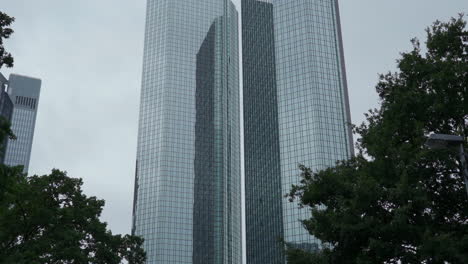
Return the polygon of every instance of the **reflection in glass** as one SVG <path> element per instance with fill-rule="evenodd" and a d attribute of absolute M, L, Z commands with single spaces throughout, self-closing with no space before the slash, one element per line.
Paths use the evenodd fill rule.
<path fill-rule="evenodd" d="M 148 0 L 139 125 L 133 221 L 133 233 L 145 239 L 144 247 L 148 255 L 147 264 L 186 263 L 241 263 L 241 228 L 239 114 L 239 95 L 237 11 L 231 2 L 223 0 Z"/>
<path fill-rule="evenodd" d="M 244 112 L 246 215 L 247 263 L 271 263 L 269 253 L 277 251 L 278 243 L 273 242 L 273 235 L 261 235 L 268 232 L 282 238 L 291 245 L 312 251 L 318 249 L 322 246 L 319 240 L 311 236 L 303 227 L 300 220 L 310 218 L 310 209 L 299 209 L 296 203 L 291 203 L 282 196 L 289 192 L 293 184 L 298 184 L 300 179 L 299 175 L 298 164 L 303 164 L 317 171 L 334 165 L 336 161 L 349 158 L 353 153 L 352 137 L 349 125 L 350 118 L 338 6 L 337 0 L 243 0 L 242 5 Z M 282 256 L 273 254 L 274 263 L 284 263 Z"/>
<path fill-rule="evenodd" d="M 197 55 L 196 82 L 196 112 L 195 135 L 195 156 L 194 167 L 195 171 L 194 188 L 194 198 L 193 241 L 194 245 L 193 264 L 214 263 L 216 258 L 222 255 L 221 242 L 216 240 L 222 236 L 222 209 L 221 211 L 222 201 L 219 196 L 222 191 L 223 180 L 222 173 L 222 145 L 218 143 L 223 139 L 219 122 L 215 124 L 215 120 L 219 120 L 219 112 L 222 92 L 219 80 L 220 76 L 216 74 L 216 67 L 221 66 L 222 53 L 218 52 L 222 47 L 218 45 L 222 43 L 222 20 L 217 18 L 212 25 Z"/>
<path fill-rule="evenodd" d="M 282 221 L 282 202 L 280 163 L 277 92 L 275 65 L 275 50 L 273 16 L 273 4 L 261 1 L 242 1 L 243 45 L 243 91 L 244 113 L 244 143 L 246 198 L 246 253 L 249 264 L 263 264 L 267 262 L 273 264 L 284 263 L 284 257 L 280 238 L 284 237 Z"/>

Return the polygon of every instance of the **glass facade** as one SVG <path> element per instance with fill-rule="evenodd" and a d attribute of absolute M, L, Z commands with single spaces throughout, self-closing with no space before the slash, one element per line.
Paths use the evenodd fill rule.
<path fill-rule="evenodd" d="M 244 141 L 246 228 L 246 251 L 248 263 L 270 264 L 284 263 L 284 257 L 280 240 L 284 236 L 282 221 L 282 198 L 280 166 L 280 148 L 279 141 L 277 91 L 275 63 L 275 48 L 273 20 L 273 4 L 269 2 L 252 0 L 242 0 L 243 74 Z"/>
<path fill-rule="evenodd" d="M 13 111 L 11 121 L 11 128 L 16 137 L 16 140 L 9 140 L 7 145 L 4 164 L 11 166 L 22 165 L 24 166 L 24 172 L 27 173 L 28 171 L 36 120 L 41 84 L 41 80 L 34 78 L 13 74 L 11 74 L 9 78 L 8 87 L 8 93 L 10 98 L 13 103 Z"/>
<path fill-rule="evenodd" d="M 353 153 L 352 135 L 350 129 L 350 118 L 338 6 L 337 0 L 243 0 L 243 44 L 245 155 L 247 259 L 248 263 L 266 263 L 270 258 L 263 253 L 271 247 L 271 237 L 260 235 L 268 230 L 287 242 L 304 249 L 313 250 L 320 248 L 320 241 L 311 237 L 299 221 L 310 217 L 310 211 L 306 209 L 299 209 L 296 203 L 290 203 L 283 195 L 289 192 L 291 185 L 299 183 L 300 175 L 297 164 L 303 164 L 317 171 L 334 165 L 336 161 L 349 158 Z M 257 100 L 269 100 L 274 102 L 266 108 Z M 277 143 L 278 155 L 271 153 L 265 156 L 264 152 L 273 151 Z M 256 123 L 251 120 L 263 116 Z M 279 166 L 279 175 L 271 171 L 276 171 Z M 263 99 L 250 99 L 246 97 L 255 97 Z M 253 148 L 247 145 L 259 146 Z M 274 53 L 273 59 L 269 54 Z M 280 258 L 275 256 L 275 261 Z"/>
<path fill-rule="evenodd" d="M 241 210 L 240 157 L 238 15 L 234 5 L 228 0 L 147 0 L 147 12 L 138 141 L 133 222 L 132 232 L 144 238 L 148 264 L 183 263 L 205 264 L 216 263 L 241 263 Z"/>

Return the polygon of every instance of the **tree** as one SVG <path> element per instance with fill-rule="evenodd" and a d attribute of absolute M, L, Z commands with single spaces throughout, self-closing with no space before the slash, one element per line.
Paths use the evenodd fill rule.
<path fill-rule="evenodd" d="M 88 197 L 82 193 L 82 180 L 68 177 L 65 172 L 54 169 L 50 175 L 28 177 L 22 173 L 22 166 L 12 167 L 0 164 L 0 264 L 50 264 L 54 263 L 95 264 L 114 264 L 121 263 L 124 259 L 133 264 L 143 264 L 147 256 L 142 248 L 143 240 L 136 236 L 124 235 L 113 235 L 107 228 L 107 224 L 99 220 L 105 202 L 94 197 Z M 4 142 L 7 137 L 14 138 L 8 122 L 0 117 L 0 142 Z"/>
<path fill-rule="evenodd" d="M 9 38 L 14 31 L 9 27 L 14 21 L 14 18 L 9 16 L 6 14 L 0 11 L 0 70 L 4 64 L 7 67 L 13 67 L 13 64 L 14 60 L 11 54 L 7 52 L 6 51 L 4 45 L 4 40 Z"/>
<path fill-rule="evenodd" d="M 16 137 L 12 131 L 11 128 L 11 124 L 8 119 L 0 115 L 0 155 L 4 155 L 4 153 L 6 145 L 6 139 L 8 138 L 14 140 L 16 139 Z"/>
<path fill-rule="evenodd" d="M 468 114 L 468 43 L 462 41 L 468 37 L 465 20 L 461 16 L 446 23 L 436 21 L 427 31 L 426 51 L 424 55 L 418 40 L 412 39 L 414 50 L 403 54 L 398 61 L 399 72 L 382 75 L 376 89 L 380 98 L 380 109 L 375 109 L 366 114 L 367 121 L 354 129 L 360 136 L 357 145 L 359 152 L 354 158 L 338 163 L 335 167 L 317 172 L 300 165 L 302 176 L 300 184 L 293 186 L 289 196 L 291 201 L 298 201 L 300 206 L 311 208 L 311 218 L 303 221 L 303 225 L 310 233 L 324 242 L 325 250 L 313 253 L 289 248 L 287 255 L 289 263 L 362 263 L 468 263 L 468 201 L 457 155 L 448 150 L 430 150 L 424 146 L 427 136 L 432 133 L 467 135 Z"/>
<path fill-rule="evenodd" d="M 95 197 L 88 197 L 83 194 L 81 188 L 83 183 L 81 179 L 75 179 L 67 177 L 66 173 L 58 170 L 53 170 L 50 175 L 26 177 L 22 172 L 22 167 L 14 167 L 0 166 L 0 263 L 92 263 L 99 264 L 120 263 L 124 258 L 131 263 L 144 263 L 145 254 L 141 246 L 143 242 L 141 238 L 134 236 L 113 235 L 99 219 L 104 204 L 104 200 L 99 200 Z"/>
<path fill-rule="evenodd" d="M 143 241 L 140 237 L 129 235 L 113 235 L 107 228 L 107 224 L 99 220 L 105 202 L 94 197 L 88 197 L 82 193 L 83 180 L 68 177 L 66 172 L 54 169 L 49 175 L 27 177 L 23 172 L 22 166 L 12 167 L 0 164 L 0 263 L 33 264 L 48 264 L 63 263 L 86 264 L 118 264 L 125 260 L 131 264 L 144 264 L 147 255 L 142 248 Z M 3 40 L 8 38 L 14 32 L 9 26 L 15 20 L 4 13 L 0 12 L 0 69 L 4 64 L 8 67 L 13 67 L 13 59 L 10 53 L 5 52 L 3 45 Z M 8 138 L 15 139 L 10 127 L 10 123 L 4 118 L 0 116 L 0 145 Z"/>

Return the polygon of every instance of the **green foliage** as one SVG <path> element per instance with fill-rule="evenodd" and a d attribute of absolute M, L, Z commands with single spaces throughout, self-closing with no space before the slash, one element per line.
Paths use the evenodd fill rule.
<path fill-rule="evenodd" d="M 330 262 L 331 260 L 330 255 L 330 251 L 329 249 L 325 249 L 320 253 L 322 254 L 312 254 L 303 250 L 295 248 L 290 248 L 287 253 L 287 263 L 290 264 L 301 264 L 305 263 L 324 264 L 329 264 L 334 262 Z"/>
<path fill-rule="evenodd" d="M 107 229 L 107 224 L 98 220 L 105 202 L 94 197 L 88 197 L 83 194 L 81 187 L 83 183 L 81 179 L 75 179 L 67 177 L 66 173 L 58 170 L 53 170 L 50 175 L 26 177 L 22 172 L 22 167 L 16 167 L 0 166 L 0 263 L 85 263 L 104 264 L 121 263 L 125 259 L 134 264 L 144 263 L 145 253 L 141 247 L 143 242 L 141 237 L 114 235 Z"/>
<path fill-rule="evenodd" d="M 423 56 L 419 41 L 413 40 L 414 50 L 404 53 L 398 63 L 399 72 L 382 75 L 376 88 L 381 100 L 381 107 L 366 114 L 367 122 L 354 129 L 361 136 L 357 144 L 360 153 L 350 160 L 338 163 L 336 167 L 315 173 L 302 165 L 302 183 L 293 187 L 289 195 L 291 200 L 297 199 L 300 205 L 312 208 L 312 218 L 303 221 L 305 229 L 327 244 L 327 250 L 315 253 L 309 253 L 290 248 L 288 252 L 289 263 L 357 263 L 361 264 L 394 263 L 468 263 L 468 201 L 457 155 L 447 150 L 429 150 L 424 145 L 428 133 L 467 134 L 468 108 L 467 98 L 468 76 L 468 45 L 462 41 L 462 37 L 467 37 L 466 23 L 461 16 L 446 23 L 436 22 L 427 30 L 427 52 Z"/>
<path fill-rule="evenodd" d="M 15 141 L 16 137 L 13 133 L 10 127 L 10 123 L 7 119 L 2 116 L 0 116 L 0 156 L 6 155 L 5 154 L 7 139 L 11 139 Z"/>
<path fill-rule="evenodd" d="M 140 237 L 128 235 L 113 235 L 107 228 L 107 224 L 99 220 L 104 204 L 104 200 L 100 200 L 95 197 L 88 197 L 82 193 L 82 180 L 68 177 L 66 173 L 55 169 L 48 175 L 27 177 L 22 171 L 22 166 L 11 167 L 0 164 L 0 264 L 50 264 L 54 263 L 95 264 L 117 264 L 126 261 L 131 264 L 144 264 L 147 255 L 142 248 L 143 241 Z M 3 43 L 4 39 L 8 39 L 14 31 L 9 27 L 15 20 L 4 13 L 0 12 L 0 69 L 3 65 L 13 67 L 13 59 L 11 54 L 6 52 Z M 0 116 L 0 150 L 3 150 L 3 143 L 7 138 L 16 139 L 15 135 L 11 132 L 10 123 L 4 118 Z"/>
<path fill-rule="evenodd" d="M 0 70 L 4 64 L 7 67 L 13 67 L 13 63 L 14 61 L 12 55 L 5 50 L 4 45 L 4 39 L 8 39 L 14 31 L 9 27 L 14 21 L 14 18 L 9 16 L 6 14 L 0 11 Z"/>
<path fill-rule="evenodd" d="M 11 139 L 16 139 L 16 137 L 13 133 L 10 126 L 11 126 L 10 122 L 5 118 L 2 116 L 0 116 L 0 142 L 2 142 L 8 138 Z"/>

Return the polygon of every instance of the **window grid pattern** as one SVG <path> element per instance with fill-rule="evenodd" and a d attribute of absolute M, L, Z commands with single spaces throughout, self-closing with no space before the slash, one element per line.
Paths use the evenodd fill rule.
<path fill-rule="evenodd" d="M 252 0 L 242 0 L 242 23 L 243 61 L 244 129 L 245 187 L 246 196 L 245 200 L 246 212 L 246 234 L 247 264 L 283 264 L 285 260 L 280 239 L 284 237 L 282 221 L 282 201 L 279 146 L 278 123 L 278 111 L 276 82 L 274 32 L 273 19 L 273 6 L 271 2 Z"/>
<path fill-rule="evenodd" d="M 237 11 L 232 3 L 222 0 L 147 0 L 147 12 L 139 125 L 133 227 L 133 233 L 144 238 L 148 264 L 181 263 L 241 263 L 241 239 L 239 123 L 237 21 Z"/>
<path fill-rule="evenodd" d="M 8 94 L 13 106 L 13 111 L 11 115 L 11 128 L 17 139 L 13 140 L 9 139 L 7 144 L 4 161 L 6 165 L 13 166 L 22 165 L 24 174 L 28 172 L 34 133 L 39 99 L 40 95 L 41 81 L 40 79 L 14 74 L 9 75 L 8 88 Z"/>
<path fill-rule="evenodd" d="M 28 172 L 32 144 L 34 132 L 36 115 L 36 111 L 31 109 L 26 108 L 15 105 L 15 107 L 12 116 L 11 124 L 12 130 L 16 137 L 15 141 L 10 139 L 7 145 L 7 149 L 5 159 L 5 164 L 12 166 L 23 165 L 24 167 L 23 171 Z"/>
<path fill-rule="evenodd" d="M 298 164 L 303 164 L 316 171 L 335 165 L 336 161 L 349 158 L 352 154 L 352 149 L 349 114 L 346 90 L 346 83 L 339 25 L 338 5 L 336 0 L 276 0 L 274 10 L 275 30 L 276 66 L 278 93 L 279 128 L 282 183 L 282 192 L 287 194 L 293 184 L 298 184 L 300 179 L 298 168 Z M 289 202 L 287 198 L 283 198 L 283 213 L 284 235 L 285 241 L 305 249 L 314 250 L 320 248 L 320 241 L 312 237 L 303 227 L 299 220 L 310 218 L 310 210 L 298 208 L 297 204 Z"/>
<path fill-rule="evenodd" d="M 284 256 L 273 253 L 277 247 L 272 238 L 279 237 L 297 247 L 309 250 L 315 250 L 321 247 L 320 241 L 310 236 L 299 221 L 310 217 L 310 210 L 301 210 L 295 205 L 282 196 L 289 192 L 292 184 L 298 184 L 300 179 L 299 175 L 298 164 L 305 164 L 316 171 L 334 165 L 336 161 L 348 158 L 352 155 L 352 137 L 349 125 L 350 120 L 340 27 L 338 4 L 336 0 L 243 0 L 243 41 L 245 157 L 247 263 L 285 263 Z"/>

